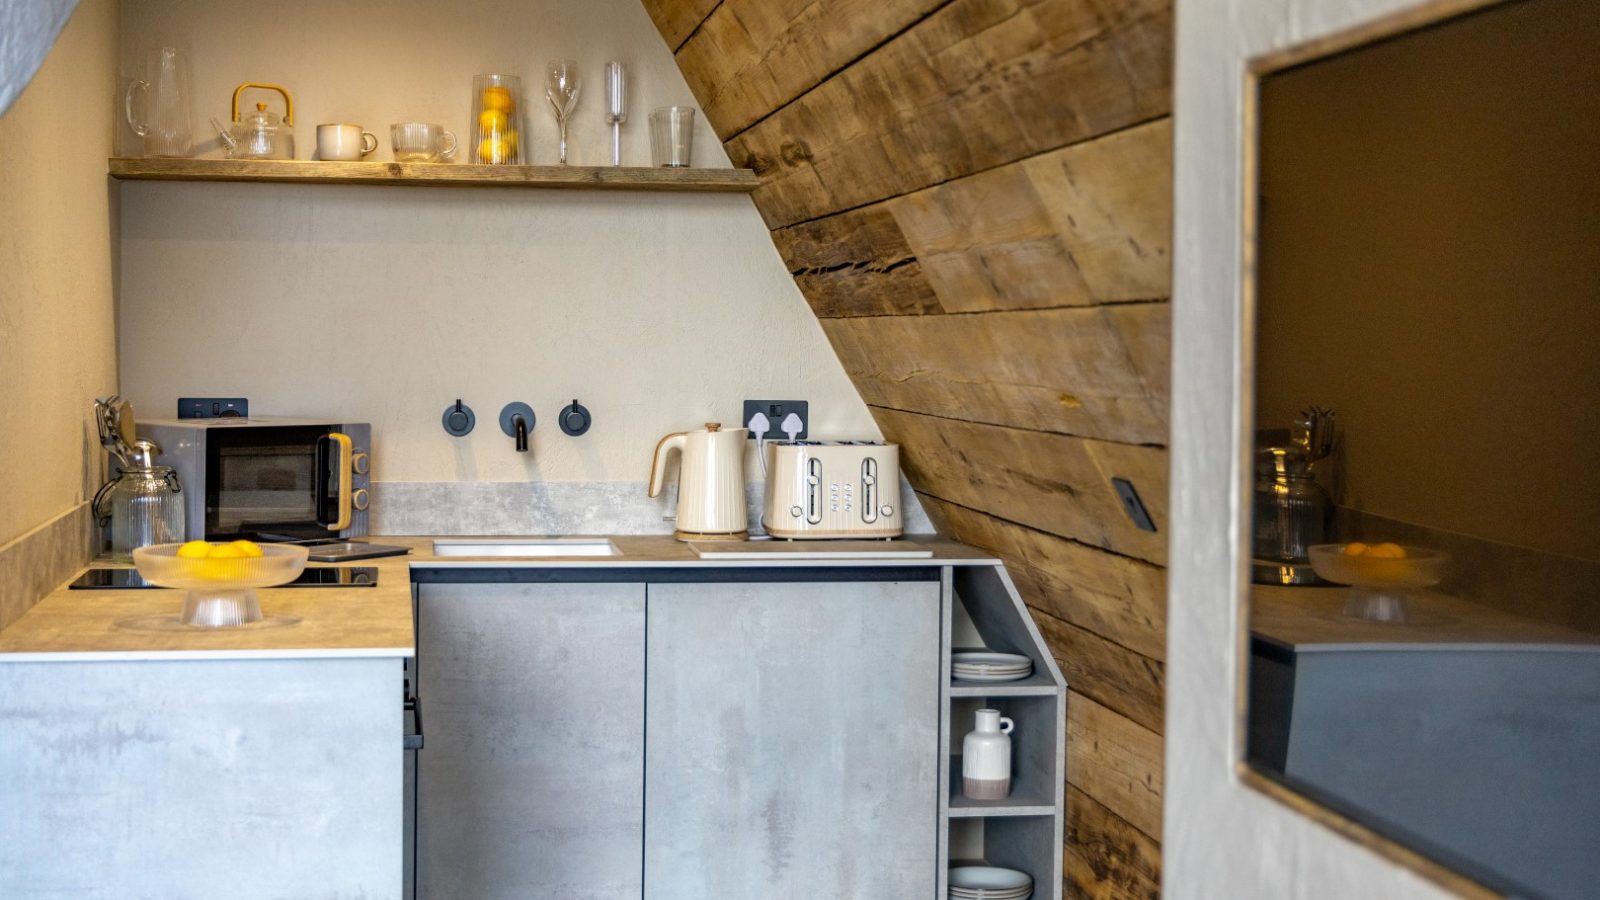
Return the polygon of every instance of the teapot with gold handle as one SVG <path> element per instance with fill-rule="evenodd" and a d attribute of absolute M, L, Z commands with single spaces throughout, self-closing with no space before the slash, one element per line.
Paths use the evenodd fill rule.
<path fill-rule="evenodd" d="M 247 82 L 239 85 L 233 93 L 231 127 L 223 128 L 213 117 L 212 124 L 217 127 L 223 143 L 227 146 L 229 159 L 274 160 L 294 160 L 293 123 L 293 101 L 286 88 L 275 84 Z M 253 88 L 277 91 L 285 100 L 285 114 L 281 119 L 274 113 L 269 111 L 266 103 L 257 103 L 255 111 L 241 118 L 239 103 L 241 92 Z"/>

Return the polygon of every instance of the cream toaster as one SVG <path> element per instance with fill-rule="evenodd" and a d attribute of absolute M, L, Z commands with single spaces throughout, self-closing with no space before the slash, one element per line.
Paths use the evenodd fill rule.
<path fill-rule="evenodd" d="M 800 441 L 775 441 L 766 444 L 767 477 L 763 520 L 766 533 L 780 539 L 881 539 L 897 537 L 903 534 L 898 445 L 878 442 L 833 441 Z"/>

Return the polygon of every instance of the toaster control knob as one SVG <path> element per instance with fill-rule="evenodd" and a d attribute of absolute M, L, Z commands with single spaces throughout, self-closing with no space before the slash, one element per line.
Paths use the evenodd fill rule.
<path fill-rule="evenodd" d="M 370 468 L 370 457 L 368 453 L 362 452 L 357 452 L 352 455 L 351 466 L 354 473 L 358 475 L 368 475 Z"/>
<path fill-rule="evenodd" d="M 352 493 L 351 501 L 353 508 L 360 511 L 364 511 L 368 508 L 370 500 L 369 490 L 363 489 L 358 489 Z"/>
<path fill-rule="evenodd" d="M 894 508 L 890 505 L 883 505 L 880 512 L 886 517 L 894 515 Z"/>
<path fill-rule="evenodd" d="M 820 485 L 820 478 L 816 475 L 808 475 L 806 478 L 806 482 L 810 485 Z"/>
<path fill-rule="evenodd" d="M 790 512 L 792 517 L 799 518 L 805 513 L 801 506 L 796 505 L 791 507 Z"/>

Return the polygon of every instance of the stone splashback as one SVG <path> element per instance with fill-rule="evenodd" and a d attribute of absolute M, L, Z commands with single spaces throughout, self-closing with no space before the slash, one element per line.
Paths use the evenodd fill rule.
<path fill-rule="evenodd" d="M 44 596 L 72 577 L 87 564 L 92 555 L 89 503 L 83 502 L 0 548 L 0 629 L 19 618 Z"/>
<path fill-rule="evenodd" d="M 660 497 L 648 499 L 644 482 L 379 482 L 372 485 L 371 531 L 380 535 L 496 535 L 667 534 L 674 531 L 675 485 L 669 485 Z M 913 492 L 902 477 L 901 496 L 908 534 L 936 533 Z M 758 482 L 748 484 L 747 501 L 751 534 L 761 533 L 760 520 L 765 485 Z"/>

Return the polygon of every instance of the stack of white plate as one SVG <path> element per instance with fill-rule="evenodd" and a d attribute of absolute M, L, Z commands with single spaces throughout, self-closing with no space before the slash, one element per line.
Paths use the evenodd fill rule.
<path fill-rule="evenodd" d="M 1018 870 L 986 866 L 958 866 L 950 868 L 948 896 L 952 900 L 1025 900 L 1033 894 L 1033 882 L 1031 876 Z"/>
<path fill-rule="evenodd" d="M 1013 681 L 1028 677 L 1032 670 L 1032 662 L 1029 657 L 1023 655 L 982 651 L 960 651 L 952 653 L 952 674 L 955 679 L 965 681 L 995 683 Z"/>

